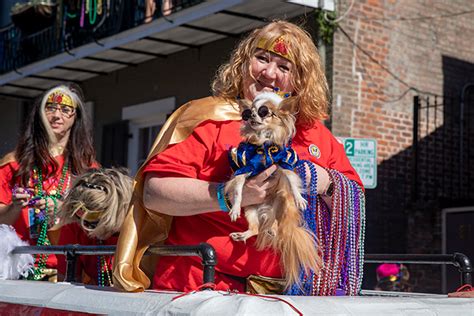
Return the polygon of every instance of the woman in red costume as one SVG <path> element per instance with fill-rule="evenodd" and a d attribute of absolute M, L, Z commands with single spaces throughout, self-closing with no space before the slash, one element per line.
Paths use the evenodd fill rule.
<path fill-rule="evenodd" d="M 303 162 L 297 171 L 305 183 L 305 193 L 309 206 L 304 215 L 307 225 L 314 231 L 323 255 L 323 268 L 319 274 L 312 273 L 300 276 L 304 288 L 289 288 L 285 293 L 298 295 L 333 295 L 338 293 L 354 295 L 361 289 L 364 219 L 364 198 L 361 180 L 350 164 L 343 147 L 320 121 L 328 117 L 328 87 L 317 50 L 309 34 L 294 24 L 283 21 L 276 21 L 254 31 L 237 46 L 229 62 L 220 67 L 212 85 L 214 96 L 190 102 L 180 108 L 172 115 L 159 134 L 149 158 L 137 174 L 134 199 L 120 236 L 115 260 L 114 275 L 116 286 L 128 291 L 136 291 L 147 287 L 150 283 L 136 265 L 147 246 L 166 238 L 165 243 L 171 245 L 194 245 L 204 242 L 211 244 L 217 252 L 216 289 L 243 291 L 252 279 L 277 280 L 282 277 L 282 268 L 279 264 L 279 254 L 269 250 L 258 251 L 254 245 L 254 236 L 245 243 L 232 240 L 229 233 L 248 229 L 245 217 L 231 223 L 223 198 L 222 186 L 232 175 L 228 159 L 229 148 L 238 146 L 240 142 L 241 112 L 237 99 L 244 98 L 251 101 L 261 92 L 276 92 L 282 96 L 295 98 L 297 106 L 297 132 L 291 145 Z M 153 281 L 153 288 L 158 289 L 186 291 L 198 288 L 202 281 L 202 269 L 199 257 L 171 257 L 160 257 Z M 274 184 L 271 175 L 277 167 L 273 166 L 247 181 L 243 192 L 242 207 L 261 203 Z"/>
<path fill-rule="evenodd" d="M 21 239 L 27 241 L 32 245 L 48 245 L 57 243 L 58 233 L 49 230 L 57 221 L 57 213 L 61 204 L 61 200 L 69 188 L 73 176 L 80 174 L 90 167 L 96 165 L 90 125 L 89 120 L 85 112 L 83 95 L 80 87 L 74 84 L 57 85 L 43 94 L 34 105 L 26 123 L 26 129 L 21 136 L 15 151 L 2 158 L 0 162 L 0 224 L 12 225 Z M 29 278 L 36 280 L 48 279 L 54 282 L 56 273 L 55 269 L 57 264 L 56 255 L 36 255 L 36 268 Z"/>

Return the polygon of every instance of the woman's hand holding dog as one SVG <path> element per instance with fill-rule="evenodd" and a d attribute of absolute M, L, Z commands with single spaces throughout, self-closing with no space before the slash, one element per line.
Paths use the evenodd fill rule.
<path fill-rule="evenodd" d="M 256 176 L 247 180 L 244 186 L 242 193 L 242 202 L 241 206 L 244 207 L 252 205 L 257 205 L 262 203 L 267 195 L 268 191 L 272 189 L 276 184 L 276 180 L 272 178 L 272 174 L 277 170 L 277 165 L 273 165 Z"/>

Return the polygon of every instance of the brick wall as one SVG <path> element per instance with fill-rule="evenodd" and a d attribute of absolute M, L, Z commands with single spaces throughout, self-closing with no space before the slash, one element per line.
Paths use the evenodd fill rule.
<path fill-rule="evenodd" d="M 413 178 L 412 157 L 413 123 L 413 96 L 418 94 L 424 97 L 430 94 L 459 96 L 462 86 L 469 81 L 474 81 L 474 45 L 471 38 L 474 33 L 474 13 L 457 15 L 455 13 L 474 9 L 474 2 L 467 0 L 448 1 L 434 0 L 357 0 L 340 24 L 341 28 L 334 35 L 332 131 L 339 136 L 374 138 L 378 141 L 378 188 L 367 192 L 368 201 L 367 252 L 404 253 L 441 253 L 440 204 L 436 194 L 426 195 L 429 186 L 434 187 L 448 179 L 422 176 L 436 173 L 434 166 L 446 163 L 429 154 L 432 148 L 424 147 L 428 152 L 425 160 L 421 159 L 419 165 L 421 172 L 417 178 L 418 190 L 424 198 L 413 203 L 411 199 Z M 416 286 L 414 290 L 439 291 L 440 284 L 439 268 L 420 268 L 413 266 L 412 278 Z M 421 144 L 427 144 L 429 138 L 443 130 L 446 126 L 441 114 L 434 123 L 433 113 L 422 112 L 420 118 L 420 125 L 428 128 L 420 130 Z M 351 1 L 339 1 L 338 10 L 339 17 L 349 8 Z M 455 145 L 450 151 L 460 150 Z M 420 276 L 425 276 L 425 281 L 421 281 Z"/>

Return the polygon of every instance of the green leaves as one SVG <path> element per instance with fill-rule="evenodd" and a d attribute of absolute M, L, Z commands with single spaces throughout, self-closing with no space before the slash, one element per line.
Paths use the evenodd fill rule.
<path fill-rule="evenodd" d="M 317 9 L 315 13 L 318 34 L 322 41 L 327 45 L 332 44 L 333 40 L 333 35 L 338 26 L 337 22 L 335 22 L 336 18 L 336 12 L 332 11 L 328 11 Z"/>

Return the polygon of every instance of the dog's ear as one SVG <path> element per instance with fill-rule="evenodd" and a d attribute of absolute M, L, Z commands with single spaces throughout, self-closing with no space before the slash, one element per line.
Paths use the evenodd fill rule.
<path fill-rule="evenodd" d="M 92 173 L 101 172 L 99 171 L 102 169 L 98 168 L 93 167 L 95 168 L 90 168 L 86 170 L 87 173 L 91 173 L 92 175 Z"/>
<path fill-rule="evenodd" d="M 292 97 L 287 98 L 283 99 L 279 106 L 280 110 L 284 112 L 287 112 L 293 114 L 296 112 L 296 98 Z"/>
<path fill-rule="evenodd" d="M 252 102 L 247 99 L 238 99 L 237 102 L 242 110 L 244 110 L 250 108 L 251 108 L 252 104 Z"/>
<path fill-rule="evenodd" d="M 122 173 L 124 175 L 129 176 L 130 174 L 130 172 L 128 168 L 121 166 L 119 167 L 114 167 L 114 169 L 118 172 Z"/>

